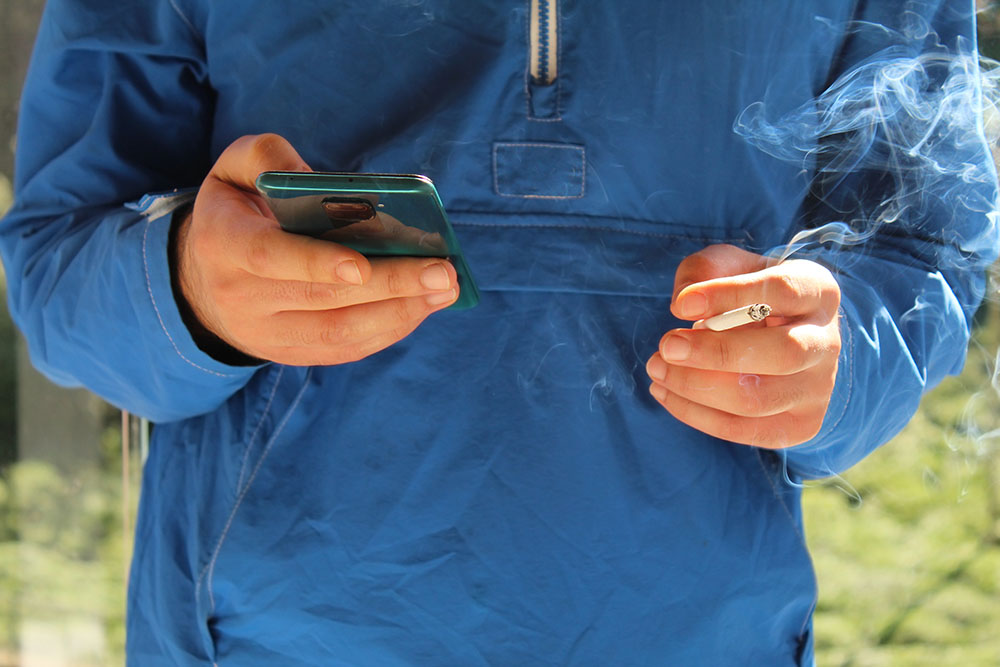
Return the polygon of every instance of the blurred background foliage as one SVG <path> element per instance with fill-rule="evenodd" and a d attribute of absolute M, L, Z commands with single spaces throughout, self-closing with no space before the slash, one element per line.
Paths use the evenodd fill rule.
<path fill-rule="evenodd" d="M 818 665 L 831 665 L 1000 665 L 1000 405 L 996 354 L 1000 344 L 1000 307 L 995 284 L 981 311 L 965 370 L 927 395 L 917 415 L 896 439 L 842 476 L 810 484 L 804 493 L 807 533 L 820 587 L 815 626 Z M 131 540 L 130 519 L 135 514 L 135 478 L 124 479 L 119 415 L 101 405 L 96 452 L 81 458 L 68 452 L 65 460 L 25 456 L 16 443 L 16 335 L 5 310 L 0 308 L 0 515 L 0 667 L 32 665 L 123 665 L 125 580 Z M 0 58 L 8 59 L 0 71 L 0 142 L 12 137 L 18 92 L 42 0 L 10 0 L 0 8 Z M 980 45 L 984 54 L 1000 57 L 1000 15 L 995 6 L 982 4 Z M 0 147 L 0 215 L 10 206 L 13 139 Z"/>
<path fill-rule="evenodd" d="M 811 484 L 804 494 L 807 537 L 816 567 L 820 593 L 815 620 L 818 665 L 1000 665 L 1000 451 L 995 430 L 1000 428 L 1000 402 L 991 384 L 1000 340 L 1000 310 L 995 299 L 984 306 L 965 368 L 961 376 L 949 378 L 925 397 L 918 413 L 900 435 L 840 477 Z"/>

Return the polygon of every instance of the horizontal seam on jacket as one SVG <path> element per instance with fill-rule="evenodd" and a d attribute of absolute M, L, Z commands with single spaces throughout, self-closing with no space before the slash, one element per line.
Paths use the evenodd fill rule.
<path fill-rule="evenodd" d="M 235 377 L 234 375 L 222 373 L 205 368 L 187 358 L 180 350 L 170 333 L 166 327 L 161 313 L 156 302 L 152 287 L 152 284 L 149 272 L 147 254 L 147 242 L 148 232 L 153 221 L 152 219 L 148 219 L 144 230 L 142 242 L 142 251 L 143 265 L 147 289 L 148 294 L 160 325 L 161 329 L 167 337 L 177 355 L 188 364 L 197 369 L 206 373 L 219 377 L 226 378 Z"/>
<path fill-rule="evenodd" d="M 600 226 L 568 225 L 520 224 L 486 223 L 464 222 L 456 220 L 452 222 L 453 226 L 493 228 L 516 229 L 564 229 L 578 231 L 604 231 L 619 234 L 629 234 L 637 236 L 671 239 L 680 239 L 696 241 L 738 243 L 745 239 L 733 237 L 714 237 L 710 236 L 698 237 L 681 234 L 659 233 Z M 460 216 L 462 212 L 450 214 L 454 217 Z"/>

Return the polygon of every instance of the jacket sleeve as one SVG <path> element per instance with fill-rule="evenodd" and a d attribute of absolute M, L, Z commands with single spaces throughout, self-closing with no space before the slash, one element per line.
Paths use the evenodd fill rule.
<path fill-rule="evenodd" d="M 856 81 L 876 88 L 873 100 L 856 95 L 849 97 L 853 110 L 878 106 L 883 118 L 866 137 L 861 127 L 822 138 L 811 204 L 806 207 L 803 226 L 818 227 L 835 220 L 846 224 L 827 228 L 829 238 L 848 232 L 832 244 L 815 244 L 800 255 L 824 263 L 835 273 L 842 290 L 841 319 L 842 347 L 835 390 L 821 431 L 812 441 L 781 451 L 790 475 L 796 479 L 825 477 L 847 469 L 901 430 L 916 410 L 923 393 L 962 368 L 975 312 L 984 295 L 987 268 L 996 259 L 998 248 L 996 171 L 983 132 L 978 106 L 981 93 L 972 1 L 917 3 L 873 3 L 843 47 L 839 81 L 843 81 L 867 68 L 872 74 Z M 907 85 L 882 98 L 884 82 L 901 81 Z M 932 114 L 915 121 L 911 110 L 921 105 Z M 844 149 L 845 137 L 863 138 L 862 145 Z M 821 97 L 821 112 L 830 112 L 831 102 Z M 899 104 L 886 112 L 885 101 Z"/>
<path fill-rule="evenodd" d="M 14 205 L 0 225 L 0 251 L 5 265 L 11 314 L 25 336 L 33 363 L 53 381 L 66 386 L 84 386 L 118 406 L 160 422 L 208 412 L 244 385 L 256 369 L 223 365 L 200 351 L 186 330 L 173 297 L 167 252 L 171 213 L 192 194 L 145 195 L 198 184 L 207 172 L 214 95 L 207 82 L 203 45 L 174 0 L 122 4 L 102 0 L 52 0 L 44 12 L 24 91 L 19 119 Z"/>

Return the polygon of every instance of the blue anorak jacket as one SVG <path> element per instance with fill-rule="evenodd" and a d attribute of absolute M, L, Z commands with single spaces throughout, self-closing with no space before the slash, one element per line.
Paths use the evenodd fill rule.
<path fill-rule="evenodd" d="M 937 162 L 975 166 L 982 178 L 894 159 L 892 126 L 838 124 L 837 113 L 878 109 L 871 92 L 900 78 L 865 77 L 865 67 L 887 61 L 904 67 L 932 54 L 916 98 L 942 91 L 950 63 L 975 52 L 972 1 L 604 2 L 485 2 L 481 0 L 369 0 L 278 2 L 50 0 L 41 26 L 21 109 L 14 206 L 0 228 L 10 306 L 37 366 L 60 385 L 81 385 L 156 423 L 145 470 L 129 593 L 128 655 L 135 665 L 792 665 L 812 662 L 811 617 L 817 594 L 799 508 L 801 481 L 842 471 L 895 434 L 912 415 L 923 391 L 959 367 L 995 246 L 993 173 L 977 119 Z M 201 351 L 186 329 L 174 299 L 167 248 L 171 218 L 223 149 L 239 136 L 266 132 L 284 135 L 316 170 L 424 173 L 436 182 L 483 296 L 478 308 L 436 313 L 404 341 L 357 363 L 316 368 L 227 365 Z M 681 258 L 717 242 L 763 253 L 784 246 L 798 231 L 840 221 L 856 232 L 884 212 L 891 194 L 930 175 L 916 200 L 896 197 L 886 226 L 865 231 L 863 244 L 807 243 L 798 253 L 829 266 L 843 290 L 839 375 L 822 429 L 811 441 L 779 452 L 724 442 L 682 425 L 650 397 L 644 365 L 664 332 L 682 324 L 668 312 L 675 270 Z M 917 149 L 945 146 L 939 127 Z M 855 154 L 837 142 L 858 136 L 865 145 Z"/>

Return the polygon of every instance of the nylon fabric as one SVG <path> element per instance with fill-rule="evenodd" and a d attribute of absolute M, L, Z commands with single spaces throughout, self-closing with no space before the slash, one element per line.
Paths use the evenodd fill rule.
<path fill-rule="evenodd" d="M 52 0 L 47 6 L 24 94 L 13 209 L 0 226 L 11 312 L 26 336 L 34 363 L 60 384 L 80 385 L 157 422 L 145 471 L 129 594 L 128 656 L 133 665 L 602 665 L 811 664 L 815 580 L 804 542 L 798 481 L 844 470 L 901 429 L 927 387 L 961 366 L 971 318 L 997 244 L 985 244 L 961 265 L 940 266 L 942 240 L 996 236 L 983 212 L 933 213 L 887 242 L 856 252 L 815 251 L 811 256 L 831 267 L 843 288 L 843 351 L 828 415 L 817 438 L 779 453 L 719 441 L 679 424 L 648 395 L 644 365 L 664 331 L 681 324 L 668 314 L 674 271 L 685 255 L 722 241 L 760 252 L 785 244 L 797 230 L 829 221 L 809 197 L 815 164 L 791 164 L 760 151 L 732 130 L 742 110 L 763 100 L 774 118 L 809 104 L 839 75 L 878 51 L 881 42 L 856 38 L 848 26 L 875 20 L 891 28 L 918 15 L 951 47 L 973 36 L 972 2 L 638 2 L 559 2 L 557 80 L 543 88 L 527 80 L 528 3 L 460 0 L 212 3 L 201 0 L 150 0 L 127 8 L 105 0 Z M 483 296 L 473 311 L 437 313 L 400 344 L 357 363 L 328 368 L 230 367 L 202 353 L 184 326 L 171 291 L 167 243 L 175 195 L 142 196 L 197 186 L 214 159 L 237 137 L 260 132 L 281 133 L 317 170 L 422 173 L 436 181 Z M 990 160 L 980 138 L 969 146 L 969 160 Z"/>

